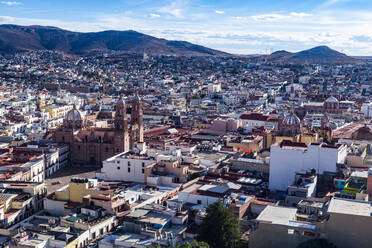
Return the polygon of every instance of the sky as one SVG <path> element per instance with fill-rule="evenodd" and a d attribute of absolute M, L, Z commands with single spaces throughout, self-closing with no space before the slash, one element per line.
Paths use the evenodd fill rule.
<path fill-rule="evenodd" d="M 107 30 L 133 30 L 157 37 L 173 40 L 183 40 L 216 49 L 236 54 L 265 54 L 280 50 L 285 50 L 294 52 L 320 45 L 325 45 L 349 55 L 372 55 L 372 0 L 215 0 L 33 0 L 7 1 L 0 0 L 0 24 L 37 25 L 43 25 L 54 26 L 73 31 L 88 32 Z"/>

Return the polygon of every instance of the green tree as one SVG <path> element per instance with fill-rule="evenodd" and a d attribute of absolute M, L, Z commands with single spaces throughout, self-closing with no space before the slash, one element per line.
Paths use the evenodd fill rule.
<path fill-rule="evenodd" d="M 335 248 L 337 247 L 333 244 L 328 242 L 328 240 L 324 239 L 312 239 L 298 245 L 297 248 Z"/>
<path fill-rule="evenodd" d="M 182 244 L 177 244 L 176 248 L 210 248 L 210 247 L 206 242 L 194 240 L 192 241 L 194 242 L 190 243 L 186 242 L 181 245 Z"/>
<path fill-rule="evenodd" d="M 208 243 L 210 247 L 217 248 L 236 248 L 241 237 L 239 219 L 233 214 L 232 210 L 224 207 L 221 201 L 215 203 L 208 206 L 207 210 L 207 214 L 202 223 L 200 227 L 199 235 L 198 240 Z"/>
<path fill-rule="evenodd" d="M 182 243 L 184 244 L 178 243 L 175 247 L 173 246 L 171 247 L 176 248 L 210 248 L 210 246 L 206 243 L 202 241 L 194 240 L 190 243 L 188 242 Z M 162 247 L 158 244 L 156 244 L 151 247 L 153 248 L 160 248 Z"/>

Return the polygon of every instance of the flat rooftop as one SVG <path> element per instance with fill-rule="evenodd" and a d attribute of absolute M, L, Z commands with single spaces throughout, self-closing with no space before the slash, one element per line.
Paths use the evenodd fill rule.
<path fill-rule="evenodd" d="M 282 207 L 276 206 L 272 206 L 268 205 L 261 213 L 257 218 L 258 221 L 269 222 L 273 224 L 288 225 L 290 220 L 295 220 L 296 216 L 297 209 L 295 208 Z"/>
<path fill-rule="evenodd" d="M 350 199 L 340 198 L 333 197 L 331 201 L 328 208 L 328 213 L 333 213 L 349 215 L 366 216 L 371 217 L 372 211 L 372 206 L 370 202 L 354 200 Z"/>

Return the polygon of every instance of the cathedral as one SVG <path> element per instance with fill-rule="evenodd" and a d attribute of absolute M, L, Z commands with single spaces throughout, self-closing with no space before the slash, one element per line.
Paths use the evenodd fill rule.
<path fill-rule="evenodd" d="M 131 117 L 129 122 L 127 115 L 127 107 L 125 102 L 121 97 L 116 104 L 115 109 L 114 125 L 111 127 L 91 127 L 81 114 L 75 107 L 67 113 L 63 123 L 58 129 L 53 132 L 52 139 L 55 142 L 68 144 L 70 147 L 71 160 L 72 164 L 89 165 L 101 165 L 104 160 L 119 153 L 125 152 L 133 148 L 135 144 L 143 142 L 143 112 L 140 98 L 136 97 L 132 102 L 131 111 Z"/>

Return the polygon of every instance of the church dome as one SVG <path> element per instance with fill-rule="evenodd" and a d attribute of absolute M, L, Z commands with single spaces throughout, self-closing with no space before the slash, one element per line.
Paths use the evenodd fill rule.
<path fill-rule="evenodd" d="M 72 109 L 68 112 L 66 116 L 66 120 L 69 121 L 82 120 L 82 116 L 80 112 L 81 111 L 79 111 L 75 108 Z"/>
<path fill-rule="evenodd" d="M 288 126 L 293 126 L 300 125 L 300 119 L 293 113 L 292 113 L 288 115 L 283 119 L 282 124 Z"/>
<path fill-rule="evenodd" d="M 333 96 L 329 96 L 331 97 L 327 98 L 325 102 L 330 103 L 338 103 L 339 101 Z"/>

